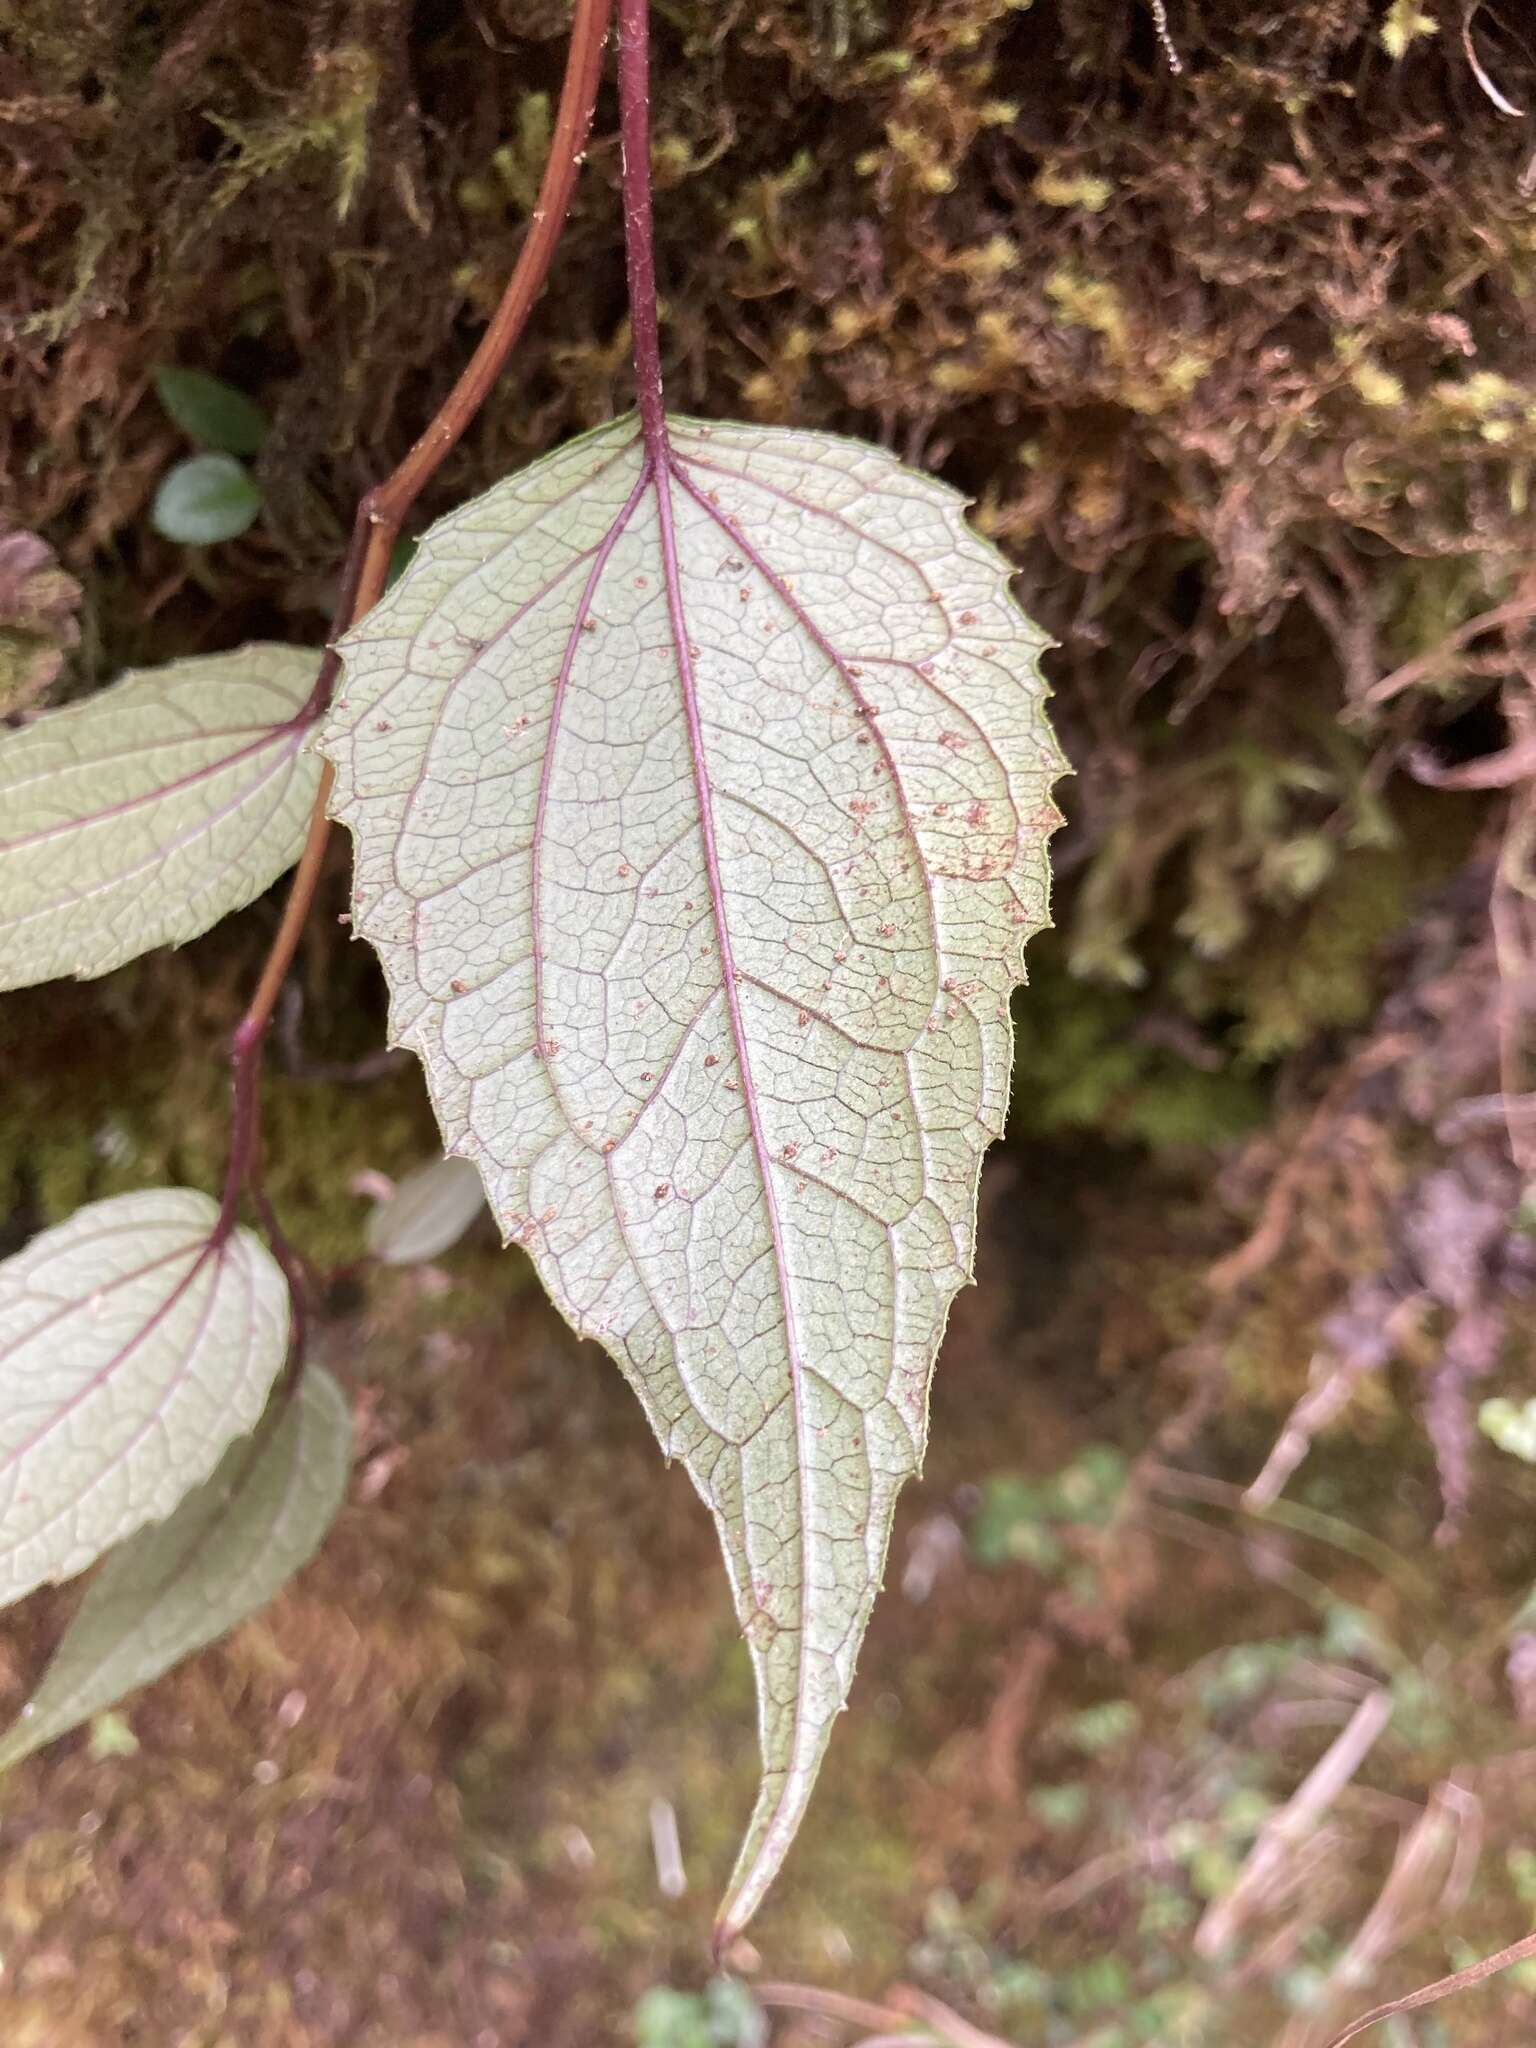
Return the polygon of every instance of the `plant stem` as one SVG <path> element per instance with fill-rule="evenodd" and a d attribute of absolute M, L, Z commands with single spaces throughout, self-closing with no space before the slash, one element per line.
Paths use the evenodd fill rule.
<path fill-rule="evenodd" d="M 618 0 L 618 33 L 623 215 L 637 401 L 648 457 L 657 469 L 666 461 L 667 443 L 660 358 L 651 186 L 649 78 L 649 0 Z"/>
<path fill-rule="evenodd" d="M 521 335 L 550 270 L 586 150 L 613 0 L 576 0 L 565 74 L 548 158 L 528 231 L 502 298 L 474 354 L 439 411 L 392 474 L 360 499 L 326 649 L 302 717 L 309 724 L 327 708 L 341 663 L 333 643 L 375 605 L 384 588 L 391 554 L 402 523 L 417 497 L 475 418 Z M 212 1243 L 222 1243 L 234 1227 L 242 1191 L 257 1175 L 260 1129 L 258 1091 L 262 1052 L 275 1007 L 314 900 L 329 834 L 327 807 L 335 771 L 325 764 L 306 838 L 280 923 L 249 1004 L 233 1034 L 230 1049 L 234 1104 L 223 1197 Z M 266 1211 L 276 1251 L 285 1252 L 270 1212 Z"/>

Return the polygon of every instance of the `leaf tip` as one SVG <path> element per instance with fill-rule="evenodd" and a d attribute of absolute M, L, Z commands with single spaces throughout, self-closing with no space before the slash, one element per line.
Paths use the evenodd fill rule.
<path fill-rule="evenodd" d="M 726 1969 L 729 1954 L 743 1931 L 744 1924 L 728 1913 L 723 1902 L 721 1910 L 715 1921 L 710 1940 L 710 1953 L 712 1966 L 717 1973 Z"/>
<path fill-rule="evenodd" d="M 830 1715 L 811 1732 L 796 1766 L 787 1770 L 765 1768 L 754 1809 L 733 1870 L 716 1914 L 711 1944 L 717 1960 L 724 1956 L 755 1916 L 776 1881 L 797 1836 L 810 1799 L 831 1726 Z"/>

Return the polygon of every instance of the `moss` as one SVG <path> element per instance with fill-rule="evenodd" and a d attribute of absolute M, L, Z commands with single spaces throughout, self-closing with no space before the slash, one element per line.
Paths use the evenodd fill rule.
<path fill-rule="evenodd" d="M 1266 933 L 1267 946 L 1244 960 L 1240 986 L 1214 999 L 1240 1002 L 1243 1019 L 1234 1036 L 1242 1052 L 1255 1061 L 1269 1062 L 1305 1046 L 1324 1032 L 1363 1024 L 1376 1006 L 1382 986 L 1381 957 L 1383 945 L 1403 927 L 1414 901 L 1414 867 L 1401 848 L 1360 851 L 1346 862 L 1337 881 L 1296 917 L 1289 931 Z M 1423 894 L 1434 875 L 1419 877 Z M 1452 857 L 1445 859 L 1442 875 L 1455 865 Z"/>
<path fill-rule="evenodd" d="M 231 147 L 214 193 L 215 208 L 229 207 L 254 183 L 310 175 L 303 159 L 312 152 L 334 159 L 334 205 L 337 222 L 345 221 L 367 174 L 369 150 L 381 80 L 381 66 L 375 53 L 365 45 L 342 43 L 329 50 L 315 66 L 303 95 L 280 115 L 264 121 L 244 122 L 229 116 L 214 116 Z"/>
<path fill-rule="evenodd" d="M 255 970 L 267 920 L 258 906 L 181 953 L 153 955 L 95 983 L 65 983 L 10 996 L 0 1012 L 0 1048 L 7 1071 L 27 1074 L 26 1091 L 9 1090 L 0 1109 L 0 1202 L 17 1205 L 35 1228 L 61 1220 L 82 1203 L 160 1182 L 216 1191 L 221 1183 L 228 1139 L 228 1077 L 221 1050 L 234 1023 L 239 990 Z M 269 1047 L 265 1086 L 266 1186 L 290 1235 L 321 1269 L 362 1255 L 366 1205 L 348 1186 L 364 1168 L 396 1176 L 431 1156 L 439 1143 L 420 1079 L 408 1065 L 359 1087 L 298 1079 L 286 1071 L 281 1034 Z M 339 956 L 332 1000 L 344 1005 L 346 985 L 357 975 L 372 993 L 373 979 L 360 950 Z M 361 1019 L 362 1035 L 328 1049 L 336 1057 L 370 1049 L 371 1020 Z M 132 1038 L 133 1058 L 103 1057 L 103 1047 Z"/>
<path fill-rule="evenodd" d="M 1015 1004 L 1016 1074 L 1010 1128 L 1018 1138 L 1048 1137 L 1075 1130 L 1155 1147 L 1222 1144 L 1254 1128 L 1264 1116 L 1265 1089 L 1253 1076 L 1236 1071 L 1228 1059 L 1193 1040 L 1200 1065 L 1144 1028 L 1145 1008 L 1132 994 L 1075 978 L 1067 968 L 1060 939 L 1054 935 L 1032 948 L 1030 984 Z"/>
<path fill-rule="evenodd" d="M 1512 458 L 1484 429 L 1523 431 L 1521 220 L 1508 205 L 1518 143 L 1494 122 L 1458 118 L 1465 73 L 1453 38 L 1418 34 L 1414 10 L 1392 10 L 1395 64 L 1384 64 L 1361 7 L 1301 9 L 1281 35 L 1255 5 L 1231 10 L 1165 91 L 1132 89 L 1161 62 L 1149 24 L 1099 6 L 1063 18 L 990 0 L 948 0 L 896 18 L 866 0 L 783 0 L 721 40 L 711 11 L 678 5 L 662 17 L 657 131 L 672 348 L 698 406 L 782 412 L 779 374 L 805 314 L 843 289 L 873 200 L 880 251 L 857 270 L 856 296 L 880 348 L 831 337 L 792 389 L 799 417 L 837 427 L 899 422 L 941 442 L 958 479 L 1000 488 L 1012 532 L 1053 535 L 1031 566 L 1042 588 L 1087 567 L 1071 527 L 1037 515 L 1070 504 L 1080 438 L 1114 414 L 1137 482 L 1101 535 L 1154 577 L 1173 537 L 1200 533 L 1230 618 L 1257 611 L 1236 504 L 1257 493 L 1280 587 L 1307 603 L 1293 570 L 1326 561 L 1330 536 L 1366 547 L 1387 493 L 1388 545 L 1411 544 L 1430 479 L 1443 526 L 1468 489 L 1497 504 Z M 304 477 L 343 519 L 359 478 L 406 442 L 447 362 L 464 351 L 525 217 L 546 134 L 563 17 L 540 0 L 502 0 L 493 51 L 458 17 L 415 23 L 397 5 L 324 17 L 284 0 L 216 39 L 188 0 L 145 22 L 125 7 L 79 13 L 43 0 L 17 13 L 11 35 L 30 90 L 9 102 L 39 171 L 9 202 L 22 314 L 49 343 L 14 394 L 25 515 L 57 527 L 81 563 L 111 541 L 145 551 L 137 526 L 155 475 L 140 390 L 157 360 L 244 361 L 281 426 L 270 481 Z M 603 119 L 566 262 L 517 373 L 529 415 L 476 433 L 443 482 L 442 501 L 477 487 L 560 428 L 589 423 L 619 397 L 623 364 L 575 375 L 575 354 L 604 357 L 622 318 L 608 117 Z M 278 492 L 280 556 L 230 557 L 276 603 L 335 550 Z M 1015 346 L 940 386 L 956 401 L 936 419 L 931 378 L 990 314 L 1002 317 Z M 1033 485 L 998 462 L 999 432 L 1027 413 L 1059 430 Z M 1414 125 L 1435 105 L 1446 157 L 1428 172 Z M 1514 526 L 1486 528 L 1486 572 L 1519 558 Z M 58 371 L 88 366 L 85 404 L 58 405 Z M 1530 58 L 1501 48 L 1500 80 L 1520 100 Z M 1469 470 L 1433 458 L 1469 433 L 1483 448 Z M 974 250 L 1008 244 L 1007 274 L 974 267 Z M 267 281 L 258 305 L 239 289 L 255 251 Z M 1329 224 L 1346 216 L 1358 243 L 1347 266 Z M 146 586 L 161 581 L 168 560 L 150 543 Z"/>

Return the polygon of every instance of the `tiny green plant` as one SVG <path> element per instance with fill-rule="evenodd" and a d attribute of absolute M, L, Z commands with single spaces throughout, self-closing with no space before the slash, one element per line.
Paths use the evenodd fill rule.
<path fill-rule="evenodd" d="M 205 371 L 164 365 L 155 376 L 156 391 L 169 418 L 203 451 L 178 461 L 162 480 L 151 508 L 152 525 L 166 538 L 186 544 L 208 545 L 238 537 L 256 521 L 262 506 L 261 490 L 243 458 L 257 454 L 267 438 L 269 423 L 262 409 L 242 391 Z"/>
<path fill-rule="evenodd" d="M 652 228 L 646 0 L 619 0 L 618 77 L 636 406 L 439 521 L 389 584 L 401 518 L 500 372 L 547 270 L 586 140 L 608 26 L 608 0 L 581 0 L 538 204 L 509 290 L 461 384 L 401 468 L 360 507 L 332 644 L 323 655 L 264 645 L 139 673 L 10 737 L 0 749 L 0 969 L 7 984 L 102 973 L 152 946 L 188 940 L 298 864 L 285 916 L 233 1046 L 229 1165 L 221 1195 L 152 1189 L 85 1208 L 0 1269 L 0 1583 L 9 1599 L 107 1558 L 1 1759 L 33 1750 L 247 1614 L 314 1550 L 342 1494 L 349 1432 L 339 1394 L 306 1356 L 306 1282 L 261 1183 L 257 1075 L 274 1004 L 313 898 L 330 817 L 354 836 L 353 930 L 377 950 L 391 990 L 390 1040 L 419 1055 L 450 1158 L 380 1230 L 386 1247 L 445 1242 L 485 1200 L 575 1329 L 608 1349 L 714 1515 L 758 1691 L 762 1786 L 716 1927 L 723 1947 L 761 1904 L 803 1817 L 880 1580 L 897 1492 L 923 1457 L 929 1381 L 951 1299 L 971 1274 L 979 1167 L 1005 1116 L 1023 943 L 1046 922 L 1052 787 L 1064 766 L 1045 718 L 1039 632 L 1011 601 L 1006 562 L 967 527 L 958 495 L 875 447 L 810 432 L 683 418 L 665 409 Z M 181 371 L 161 378 L 161 401 L 207 449 L 165 480 L 218 460 L 228 489 L 265 423 L 216 380 Z M 220 537 L 190 483 L 176 538 Z"/>

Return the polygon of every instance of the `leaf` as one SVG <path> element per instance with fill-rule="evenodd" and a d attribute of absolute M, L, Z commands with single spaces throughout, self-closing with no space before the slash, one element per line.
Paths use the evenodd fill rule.
<path fill-rule="evenodd" d="M 643 1993 L 634 2011 L 636 2048 L 767 2048 L 770 2028 L 764 2011 L 744 1985 L 731 1977 L 715 1977 L 701 1993 L 684 1993 L 660 1984 Z"/>
<path fill-rule="evenodd" d="M 351 1421 L 344 1398 L 328 1374 L 310 1367 L 291 1400 L 263 1432 L 230 1445 L 212 1478 L 187 1495 L 168 1521 L 141 1531 L 113 1553 L 95 1577 L 30 1702 L 0 1742 L 0 1769 L 5 1769 L 153 1680 L 260 1609 L 312 1557 L 341 1503 L 351 1459 Z"/>
<path fill-rule="evenodd" d="M 155 530 L 170 540 L 186 544 L 207 545 L 236 538 L 250 527 L 261 509 L 261 493 L 244 464 L 230 454 L 208 453 L 187 458 L 174 466 L 166 475 L 156 493 L 150 513 Z"/>
<path fill-rule="evenodd" d="M 449 1248 L 463 1235 L 484 1207 L 485 1190 L 478 1170 L 467 1160 L 452 1158 L 435 1160 L 407 1175 L 387 1199 L 378 1204 L 368 1222 L 366 1236 L 369 1251 L 382 1262 L 404 1265 L 432 1260 Z"/>
<path fill-rule="evenodd" d="M 826 436 L 674 420 L 672 467 L 652 476 L 632 417 L 581 439 L 438 524 L 397 589 L 344 641 L 345 683 L 319 744 L 338 766 L 336 813 L 357 837 L 354 927 L 378 948 L 392 989 L 392 1037 L 421 1055 L 448 1148 L 478 1163 L 504 1235 L 526 1246 L 560 1309 L 619 1360 L 668 1454 L 681 1457 L 715 1515 L 757 1678 L 765 1778 L 724 1910 L 726 1934 L 749 1918 L 786 1853 L 805 1806 L 880 1580 L 897 1489 L 920 1466 L 931 1365 L 953 1293 L 971 1274 L 979 1161 L 1004 1119 L 1012 1048 L 1008 1006 L 1027 935 L 1045 922 L 1051 785 L 1063 764 L 1043 715 L 1038 632 L 1009 601 L 1005 562 L 965 526 L 959 497 L 878 450 Z"/>
<path fill-rule="evenodd" d="M 147 1522 L 163 1519 L 211 1471 L 227 1444 L 255 1424 L 288 1346 L 289 1300 L 283 1275 L 259 1239 L 241 1227 L 216 1248 L 211 1239 L 219 1210 L 207 1196 L 183 1188 L 135 1192 L 89 1205 L 0 1265 L 0 1606 L 11 1603 L 42 1583 L 69 1578 Z"/>
<path fill-rule="evenodd" d="M 95 977 L 156 946 L 183 943 L 255 898 L 298 857 L 318 785 L 321 764 L 305 747 L 310 728 L 301 715 L 318 670 L 318 655 L 302 649 L 255 642 L 228 654 L 194 658 L 127 675 L 110 689 L 0 738 L 0 989 L 66 976 Z"/>
<path fill-rule="evenodd" d="M 262 448 L 270 428 L 264 410 L 243 392 L 219 378 L 201 370 L 164 365 L 154 373 L 155 389 L 168 416 L 188 437 L 210 449 L 236 456 L 255 454 Z"/>

